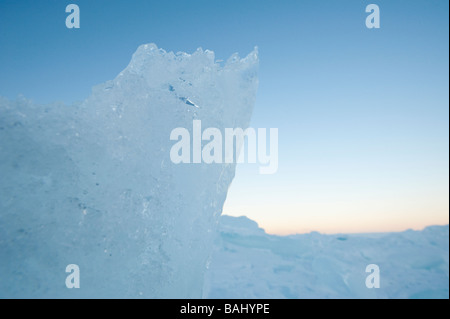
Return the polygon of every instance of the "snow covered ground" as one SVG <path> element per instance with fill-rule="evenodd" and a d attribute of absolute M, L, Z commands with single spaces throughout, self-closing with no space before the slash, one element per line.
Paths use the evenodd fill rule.
<path fill-rule="evenodd" d="M 214 250 L 209 263 L 204 288 L 204 298 L 449 298 L 449 225 L 428 227 L 421 231 L 408 231 L 397 233 L 369 234 L 327 235 L 316 233 L 288 236 L 280 236 L 268 235 L 253 221 L 245 217 L 222 216 Z M 365 282 L 368 275 L 365 271 L 368 264 L 377 264 L 380 269 L 380 288 L 367 289 Z"/>

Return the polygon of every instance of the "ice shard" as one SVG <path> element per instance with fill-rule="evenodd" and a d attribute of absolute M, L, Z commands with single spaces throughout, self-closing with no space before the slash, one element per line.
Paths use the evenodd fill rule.
<path fill-rule="evenodd" d="M 258 58 L 256 49 L 243 59 L 234 54 L 225 64 L 218 63 L 212 51 L 199 49 L 192 54 L 167 52 L 151 44 L 140 46 L 125 69 L 115 79 L 95 87 L 90 97 L 78 105 L 37 105 L 25 99 L 14 101 L 0 99 L 0 298 L 52 297 L 65 298 L 91 297 L 114 298 L 198 298 L 202 296 L 203 276 L 216 225 L 235 171 L 235 164 L 173 164 L 170 159 L 170 131 L 177 127 L 191 128 L 193 120 L 200 119 L 205 127 L 225 128 L 248 127 L 256 95 Z M 68 289 L 65 284 L 68 264 L 77 264 L 80 270 L 80 288 Z"/>

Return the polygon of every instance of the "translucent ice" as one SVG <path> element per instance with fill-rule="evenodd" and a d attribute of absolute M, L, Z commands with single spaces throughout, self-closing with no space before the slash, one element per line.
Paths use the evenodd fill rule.
<path fill-rule="evenodd" d="M 214 230 L 235 171 L 235 164 L 173 164 L 170 159 L 170 131 L 177 127 L 191 128 L 193 119 L 200 119 L 206 127 L 248 127 L 256 94 L 258 57 L 256 50 L 243 59 L 234 54 L 223 66 L 216 62 L 213 52 L 199 49 L 193 54 L 165 52 L 152 44 L 139 46 L 128 66 L 115 79 L 94 88 L 91 96 L 80 105 L 68 106 L 58 104 L 41 106 L 24 99 L 12 102 L 0 99 L 0 297 L 111 297 L 178 298 L 201 297 L 205 266 L 211 246 Z M 67 264 L 77 264 L 80 269 L 80 289 L 68 289 L 65 284 Z"/>

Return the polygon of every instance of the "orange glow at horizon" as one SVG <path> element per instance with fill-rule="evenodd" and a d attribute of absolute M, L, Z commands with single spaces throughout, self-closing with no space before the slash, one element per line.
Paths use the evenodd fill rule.
<path fill-rule="evenodd" d="M 307 233 L 314 231 L 327 234 L 342 233 L 397 232 L 409 229 L 420 230 L 428 226 L 449 224 L 449 203 L 448 198 L 441 197 L 440 201 L 433 201 L 417 198 L 411 198 L 407 201 L 392 200 L 378 201 L 338 201 L 326 203 L 315 202 L 286 205 L 276 205 L 236 206 L 226 205 L 222 214 L 234 216 L 245 216 L 257 222 L 260 227 L 270 234 L 285 235 Z M 277 213 L 283 211 L 282 215 Z"/>

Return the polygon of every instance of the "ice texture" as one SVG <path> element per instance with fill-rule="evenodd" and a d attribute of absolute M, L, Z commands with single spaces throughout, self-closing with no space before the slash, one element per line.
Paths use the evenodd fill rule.
<path fill-rule="evenodd" d="M 199 49 L 192 54 L 166 52 L 152 43 L 138 47 L 128 66 L 113 80 L 95 87 L 90 97 L 80 104 L 68 106 L 58 103 L 50 105 L 37 105 L 23 98 L 13 101 L 0 98 L 0 298 L 56 297 L 61 298 L 95 297 L 166 298 L 197 298 L 202 296 L 203 278 L 216 227 L 235 169 L 235 164 L 173 164 L 170 159 L 170 148 L 175 142 L 169 139 L 172 128 L 183 127 L 191 131 L 193 119 L 200 119 L 204 128 L 248 127 L 256 95 L 258 58 L 256 49 L 243 59 L 234 54 L 225 64 L 218 63 L 212 51 Z M 67 264 L 77 264 L 80 268 L 80 289 L 68 289 L 65 284 Z"/>
<path fill-rule="evenodd" d="M 255 222 L 245 217 L 222 216 L 213 254 L 205 282 L 204 297 L 209 298 L 374 298 L 449 298 L 449 226 L 430 226 L 421 231 L 410 230 L 396 233 L 362 234 L 346 234 L 326 235 L 315 232 L 308 234 L 289 236 L 278 236 L 266 234 Z M 365 284 L 366 277 L 370 274 L 365 271 L 368 264 L 377 264 L 380 270 L 380 288 L 368 289 Z"/>

